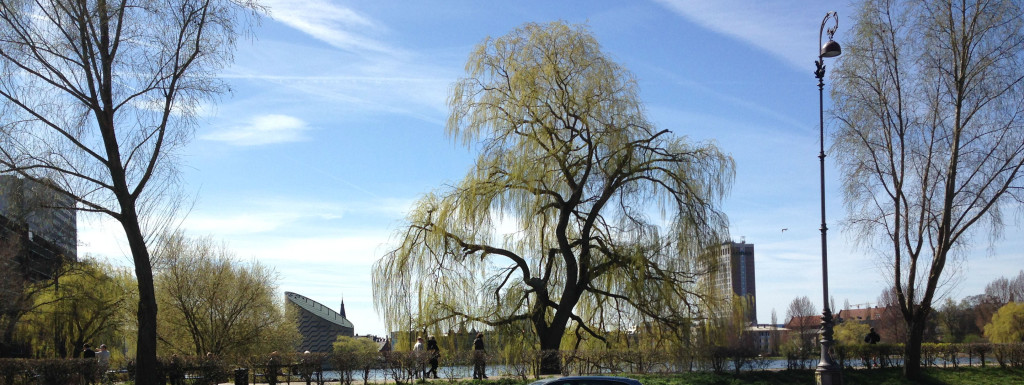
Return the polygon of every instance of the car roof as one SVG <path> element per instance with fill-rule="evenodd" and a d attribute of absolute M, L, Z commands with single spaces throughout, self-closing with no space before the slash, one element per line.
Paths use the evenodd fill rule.
<path fill-rule="evenodd" d="M 631 378 L 611 376 L 568 376 L 565 377 L 541 379 L 530 384 L 531 385 L 560 385 L 564 384 L 569 385 L 642 385 L 639 381 Z"/>

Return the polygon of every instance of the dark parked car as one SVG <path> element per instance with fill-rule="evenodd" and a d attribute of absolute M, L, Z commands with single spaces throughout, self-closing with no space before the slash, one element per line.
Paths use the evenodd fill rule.
<path fill-rule="evenodd" d="M 643 385 L 637 380 L 623 377 L 603 376 L 570 376 L 557 378 L 553 377 L 539 380 L 532 383 L 529 385 Z"/>

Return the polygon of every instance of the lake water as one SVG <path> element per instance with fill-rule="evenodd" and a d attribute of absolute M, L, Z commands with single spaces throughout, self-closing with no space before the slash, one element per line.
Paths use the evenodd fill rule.
<path fill-rule="evenodd" d="M 783 359 L 758 359 L 749 361 L 743 368 L 744 371 L 751 370 L 782 370 L 787 369 L 787 361 Z M 472 366 L 447 366 L 438 368 L 438 378 L 472 378 Z M 513 367 L 502 365 L 487 365 L 486 372 L 488 377 L 503 377 L 507 376 L 516 377 L 520 375 Z M 387 369 L 374 369 L 369 372 L 369 381 L 394 380 L 395 371 Z M 975 357 L 971 363 L 967 357 L 960 357 L 957 361 L 958 366 L 979 365 L 980 361 Z M 324 371 L 324 379 L 335 381 L 341 377 L 341 373 L 337 371 Z M 689 368 L 668 368 L 662 367 L 654 371 L 667 373 L 676 372 L 686 372 Z M 806 369 L 814 368 L 818 362 L 818 357 L 810 360 L 805 360 L 802 367 Z M 363 371 L 354 371 L 353 376 L 353 383 L 363 383 Z M 940 360 L 928 366 L 951 367 L 953 363 Z M 862 362 L 858 359 L 850 363 L 852 367 L 863 368 Z M 612 374 L 612 371 L 591 371 L 584 374 Z M 732 362 L 726 362 L 724 371 L 733 371 L 733 366 Z M 986 360 L 988 365 L 996 365 L 995 361 L 990 358 Z M 410 378 L 406 372 L 397 373 L 406 379 Z M 710 368 L 695 367 L 691 370 L 710 370 Z M 895 364 L 901 365 L 901 361 L 894 361 Z"/>

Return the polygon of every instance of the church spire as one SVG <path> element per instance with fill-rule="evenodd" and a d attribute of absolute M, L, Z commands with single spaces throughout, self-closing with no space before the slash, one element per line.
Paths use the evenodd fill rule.
<path fill-rule="evenodd" d="M 346 313 L 345 312 L 345 307 L 343 295 L 342 297 L 339 312 L 339 313 L 342 317 L 347 319 Z"/>

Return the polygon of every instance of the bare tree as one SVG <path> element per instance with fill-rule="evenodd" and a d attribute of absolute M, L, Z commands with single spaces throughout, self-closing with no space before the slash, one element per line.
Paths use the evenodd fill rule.
<path fill-rule="evenodd" d="M 875 323 L 876 330 L 881 336 L 882 342 L 891 343 L 905 343 L 907 336 L 906 329 L 906 324 L 902 317 L 902 312 L 899 311 L 899 305 L 895 289 L 891 287 L 887 287 L 882 291 L 877 299 L 878 305 L 884 309 Z"/>
<path fill-rule="evenodd" d="M 813 316 L 818 314 L 812 301 L 806 296 L 802 296 L 793 299 L 787 309 L 787 319 L 791 319 L 800 317 Z"/>
<path fill-rule="evenodd" d="M 1024 269 L 1012 280 L 1005 277 L 1000 277 L 986 285 L 985 291 L 985 295 L 990 297 L 1002 304 L 1013 302 L 1024 302 Z"/>
<path fill-rule="evenodd" d="M 137 362 L 139 385 L 156 384 L 156 310 L 150 254 L 147 245 L 147 220 L 155 219 L 148 214 L 172 195 L 176 180 L 174 152 L 191 138 L 194 115 L 202 103 L 227 88 L 215 79 L 214 73 L 230 62 L 240 16 L 249 15 L 260 7 L 251 0 L 81 0 L 0 1 L 0 173 L 16 173 L 33 180 L 51 179 L 57 188 L 77 198 L 77 210 L 106 214 L 122 225 L 133 259 L 139 290 Z"/>
<path fill-rule="evenodd" d="M 1004 303 L 1000 302 L 993 297 L 981 294 L 967 297 L 963 300 L 969 310 L 973 324 L 973 329 L 979 337 L 983 330 L 984 326 L 990 322 L 992 317 Z"/>
<path fill-rule="evenodd" d="M 833 93 L 839 126 L 834 149 L 844 176 L 844 191 L 849 214 L 848 227 L 864 247 L 882 256 L 907 332 L 904 375 L 914 380 L 920 376 L 921 341 L 940 287 L 952 278 L 944 274 L 970 244 L 971 238 L 980 229 L 997 238 L 1003 226 L 1003 206 L 1020 202 L 1024 161 L 1024 15 L 1020 2 L 1000 0 L 869 0 L 862 3 L 854 29 L 855 35 L 839 64 Z"/>
<path fill-rule="evenodd" d="M 803 348 L 806 353 L 812 349 L 815 335 L 814 333 L 820 324 L 820 318 L 815 316 L 820 313 L 816 310 L 812 301 L 806 296 L 801 296 L 794 299 L 787 308 L 786 318 L 787 318 L 787 327 L 790 329 L 789 340 L 798 339 L 799 346 Z"/>

